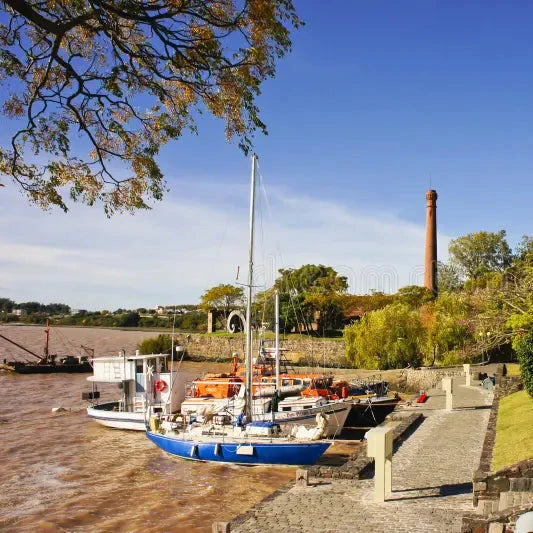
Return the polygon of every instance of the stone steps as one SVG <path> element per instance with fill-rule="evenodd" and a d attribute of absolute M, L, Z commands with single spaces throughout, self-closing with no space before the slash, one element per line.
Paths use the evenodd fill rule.
<path fill-rule="evenodd" d="M 533 491 L 509 491 L 500 493 L 500 497 L 498 507 L 498 511 L 503 511 L 509 508 L 518 506 L 529 503 L 533 503 Z"/>

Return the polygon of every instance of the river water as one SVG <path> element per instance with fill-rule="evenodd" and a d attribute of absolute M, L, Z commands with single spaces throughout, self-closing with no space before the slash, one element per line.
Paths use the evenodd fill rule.
<path fill-rule="evenodd" d="M 213 520 L 227 521 L 250 507 L 294 476 L 294 467 L 244 467 L 203 463 L 171 458 L 148 441 L 144 433 L 109 429 L 89 420 L 84 409 L 87 404 L 81 400 L 81 392 L 89 389 L 85 374 L 18 375 L 0 372 L 0 530 L 5 531 L 29 532 L 40 531 L 137 531 L 148 529 L 152 531 L 210 532 Z M 183 368 L 193 379 L 206 370 L 205 364 L 186 363 Z M 121 395 L 116 385 L 104 387 L 102 398 L 117 398 Z M 51 409 L 59 406 L 70 410 L 53 414 Z"/>

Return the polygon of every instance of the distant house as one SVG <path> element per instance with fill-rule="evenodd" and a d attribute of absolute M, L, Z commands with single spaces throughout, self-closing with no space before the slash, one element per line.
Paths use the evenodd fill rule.
<path fill-rule="evenodd" d="M 87 310 L 81 309 L 71 309 L 70 311 L 70 315 L 72 316 L 80 314 L 87 314 Z"/>
<path fill-rule="evenodd" d="M 152 314 L 163 315 L 167 314 L 167 312 L 164 306 L 158 306 L 156 307 L 147 309 L 147 313 Z"/>
<path fill-rule="evenodd" d="M 24 309 L 12 309 L 12 314 L 16 316 L 22 317 L 27 315 L 27 311 Z"/>

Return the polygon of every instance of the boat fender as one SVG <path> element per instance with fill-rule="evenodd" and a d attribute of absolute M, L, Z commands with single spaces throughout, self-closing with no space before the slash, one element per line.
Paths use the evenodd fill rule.
<path fill-rule="evenodd" d="M 165 391 L 167 387 L 167 383 L 163 380 L 157 380 L 154 385 L 155 389 L 157 392 L 161 392 Z"/>

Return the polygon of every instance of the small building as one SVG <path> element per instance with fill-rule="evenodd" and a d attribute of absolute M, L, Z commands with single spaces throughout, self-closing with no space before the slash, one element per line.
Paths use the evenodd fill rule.
<path fill-rule="evenodd" d="M 27 315 L 27 311 L 25 309 L 21 309 L 17 308 L 18 309 L 13 308 L 11 314 L 21 317 Z"/>
<path fill-rule="evenodd" d="M 344 313 L 342 320 L 343 327 L 346 327 L 360 321 L 363 316 L 364 316 L 365 312 L 362 308 L 356 308 Z"/>

